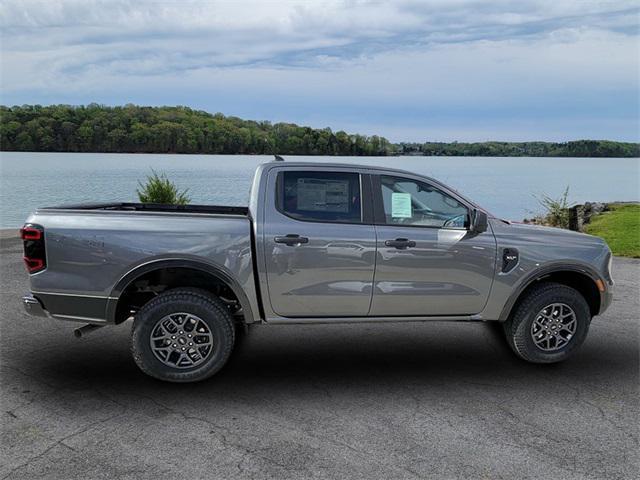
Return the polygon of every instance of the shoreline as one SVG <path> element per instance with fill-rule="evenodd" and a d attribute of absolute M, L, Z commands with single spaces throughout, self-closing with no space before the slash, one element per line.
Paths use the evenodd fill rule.
<path fill-rule="evenodd" d="M 494 155 L 486 154 L 482 155 L 476 154 L 444 155 L 445 154 L 433 155 L 402 153 L 394 153 L 374 155 L 361 155 L 356 154 L 352 155 L 338 154 L 293 154 L 283 153 L 279 156 L 285 157 L 315 157 L 338 158 L 344 157 L 349 158 L 377 158 L 412 157 L 437 158 L 441 157 L 448 158 L 553 158 L 580 159 L 590 158 L 613 159 L 640 159 L 640 156 L 586 156 L 552 155 L 548 156 L 542 155 Z M 98 154 L 121 155 L 160 155 L 183 156 L 241 156 L 258 157 L 262 156 L 273 157 L 275 154 L 265 153 L 220 153 L 198 152 L 116 152 L 94 151 L 77 152 L 67 151 L 34 151 L 12 150 L 0 150 L 0 154 L 11 153 L 40 154 L 58 154 L 62 155 L 73 154 Z"/>

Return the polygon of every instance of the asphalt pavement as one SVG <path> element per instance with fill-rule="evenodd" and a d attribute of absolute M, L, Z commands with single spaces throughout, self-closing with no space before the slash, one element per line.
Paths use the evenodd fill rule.
<path fill-rule="evenodd" d="M 0 334 L 1 428 L 0 479 L 161 479 L 312 478 L 345 479 L 481 478 L 494 479 L 636 479 L 639 472 L 639 317 L 640 261 L 615 257 L 616 296 L 606 315 L 594 319 L 588 339 L 580 351 L 564 364 L 530 365 L 514 357 L 495 326 L 478 323 L 433 323 L 313 326 L 258 326 L 244 339 L 224 371 L 199 384 L 167 384 L 152 379 L 139 372 L 129 354 L 130 323 L 101 329 L 78 341 L 71 334 L 77 324 L 29 317 L 23 312 L 19 297 L 29 289 L 18 239 L 0 238 L 1 289 L 0 296 Z"/>

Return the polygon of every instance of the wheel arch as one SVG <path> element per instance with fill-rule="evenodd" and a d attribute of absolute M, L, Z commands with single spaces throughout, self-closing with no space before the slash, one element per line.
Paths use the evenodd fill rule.
<path fill-rule="evenodd" d="M 592 316 L 598 315 L 604 302 L 601 291 L 598 287 L 598 281 L 603 282 L 599 275 L 591 268 L 583 265 L 567 264 L 557 264 L 539 269 L 531 273 L 521 281 L 519 285 L 511 295 L 503 308 L 499 320 L 506 321 L 517 306 L 530 289 L 542 282 L 553 282 L 562 284 L 575 289 L 584 297 L 589 306 Z"/>
<path fill-rule="evenodd" d="M 236 297 L 242 309 L 245 323 L 253 323 L 255 319 L 250 302 L 243 288 L 232 275 L 223 267 L 200 260 L 185 258 L 158 258 L 139 265 L 127 272 L 116 284 L 112 289 L 106 309 L 106 315 L 107 323 L 120 323 L 127 318 L 118 317 L 119 309 L 122 305 L 122 301 L 126 298 L 125 293 L 139 280 L 148 275 L 164 271 L 171 270 L 195 271 L 228 287 Z M 191 285 L 181 285 L 186 287 Z"/>

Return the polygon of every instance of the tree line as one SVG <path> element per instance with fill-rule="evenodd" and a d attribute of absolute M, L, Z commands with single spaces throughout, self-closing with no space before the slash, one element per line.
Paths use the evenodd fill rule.
<path fill-rule="evenodd" d="M 148 153 L 259 154 L 384 156 L 389 155 L 470 156 L 546 156 L 569 157 L 640 157 L 640 144 L 598 140 L 582 140 L 563 143 L 541 142 L 515 142 L 449 143 L 437 142 L 392 144 L 385 137 L 334 132 L 329 128 L 319 129 L 288 123 L 246 120 L 218 113 L 213 114 L 185 107 L 147 107 L 132 105 L 112 107 L 95 104 L 84 106 L 54 105 L 49 106 L 29 105 L 9 107 L 0 105 L 0 149 L 5 151 Z"/>
<path fill-rule="evenodd" d="M 49 106 L 29 105 L 10 107 L 0 106 L 0 135 L 1 149 L 7 151 L 149 153 L 254 154 L 343 155 L 367 155 L 378 156 L 392 154 L 392 146 L 384 137 L 349 134 L 343 131 L 333 132 L 330 128 L 318 129 L 287 123 L 245 120 L 219 113 L 213 114 L 184 107 L 146 107 L 131 105 L 113 107 L 91 104 L 86 106 L 53 105 Z"/>
<path fill-rule="evenodd" d="M 640 157 L 640 143 L 620 142 L 605 140 L 578 140 L 560 143 L 535 141 L 531 142 L 493 142 L 460 143 L 456 142 L 448 143 L 435 142 L 417 143 L 401 143 L 396 145 L 396 153 L 402 155 L 451 156 L 501 156 L 518 157 L 522 156 L 531 157 Z"/>

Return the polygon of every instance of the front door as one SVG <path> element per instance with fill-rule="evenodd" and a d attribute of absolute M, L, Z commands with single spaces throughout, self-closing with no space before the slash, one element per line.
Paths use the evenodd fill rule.
<path fill-rule="evenodd" d="M 273 196 L 267 199 L 263 229 L 268 292 L 272 311 L 280 317 L 336 317 L 367 316 L 371 303 L 375 253 L 375 229 L 372 224 L 369 193 L 363 203 L 363 182 L 370 193 L 369 178 L 349 169 L 326 171 L 300 168 L 291 170 L 284 167 L 269 174 L 267 191 Z"/>
<path fill-rule="evenodd" d="M 376 198 L 377 261 L 371 316 L 430 316 L 469 315 L 481 312 L 486 304 L 492 283 L 495 268 L 496 242 L 491 230 L 478 234 L 469 231 L 470 209 L 452 193 L 429 183 L 406 177 L 382 175 L 374 177 L 374 194 Z"/>

